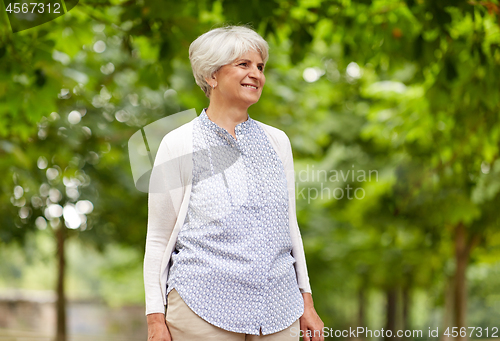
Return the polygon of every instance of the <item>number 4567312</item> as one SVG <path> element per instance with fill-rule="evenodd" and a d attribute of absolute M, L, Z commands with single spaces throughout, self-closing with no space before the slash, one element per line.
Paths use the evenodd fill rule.
<path fill-rule="evenodd" d="M 482 327 L 467 327 L 469 328 L 463 327 L 460 328 L 456 327 L 448 327 L 444 333 L 445 336 L 451 337 L 455 338 L 459 336 L 462 337 L 466 337 L 468 329 L 470 332 L 469 337 L 473 337 L 473 333 L 477 337 L 498 337 L 498 327 L 493 327 L 489 329 L 488 327 L 483 329 Z M 451 333 L 450 331 L 451 328 Z"/>
<path fill-rule="evenodd" d="M 52 4 L 52 8 L 50 3 L 45 4 L 43 3 L 9 3 L 6 9 L 7 12 L 11 13 L 44 13 L 46 9 L 48 13 L 60 13 L 60 4 L 56 3 Z M 35 11 L 36 8 L 36 12 Z"/>

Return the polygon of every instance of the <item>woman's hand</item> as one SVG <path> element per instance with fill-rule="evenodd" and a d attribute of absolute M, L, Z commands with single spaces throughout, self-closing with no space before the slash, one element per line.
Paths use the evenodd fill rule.
<path fill-rule="evenodd" d="M 304 305 L 304 312 L 300 319 L 300 328 L 302 332 L 303 338 L 304 341 L 324 341 L 324 337 L 323 332 L 324 323 L 315 311 L 311 293 L 303 293 Z"/>
<path fill-rule="evenodd" d="M 172 341 L 168 328 L 166 324 L 165 315 L 161 313 L 155 313 L 147 315 L 148 333 L 148 341 Z"/>

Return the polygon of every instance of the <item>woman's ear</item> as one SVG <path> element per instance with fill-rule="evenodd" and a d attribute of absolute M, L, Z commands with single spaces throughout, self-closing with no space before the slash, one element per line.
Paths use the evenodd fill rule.
<path fill-rule="evenodd" d="M 206 82 L 208 83 L 210 87 L 215 88 L 217 85 L 217 81 L 215 73 L 213 73 L 210 78 L 205 78 Z"/>

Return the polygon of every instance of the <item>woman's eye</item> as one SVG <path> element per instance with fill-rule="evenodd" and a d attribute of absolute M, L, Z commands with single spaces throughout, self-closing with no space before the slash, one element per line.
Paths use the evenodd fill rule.
<path fill-rule="evenodd" d="M 250 63 L 246 62 L 241 62 L 243 63 L 239 63 L 238 66 L 248 67 L 248 64 Z M 257 67 L 259 71 L 263 72 L 264 68 L 264 66 L 260 65 L 257 66 Z"/>

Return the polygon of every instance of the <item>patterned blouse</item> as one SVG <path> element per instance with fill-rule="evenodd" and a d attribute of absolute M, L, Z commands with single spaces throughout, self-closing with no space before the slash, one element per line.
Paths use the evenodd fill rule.
<path fill-rule="evenodd" d="M 232 332 L 259 335 L 261 330 L 264 335 L 284 330 L 303 314 L 303 299 L 297 284 L 289 225 L 287 184 L 283 165 L 262 128 L 250 117 L 235 127 L 236 139 L 225 130 L 210 120 L 204 109 L 193 125 L 193 184 L 186 219 L 178 235 L 167 283 L 167 293 L 175 288 L 188 306 L 204 320 L 218 327 Z"/>

